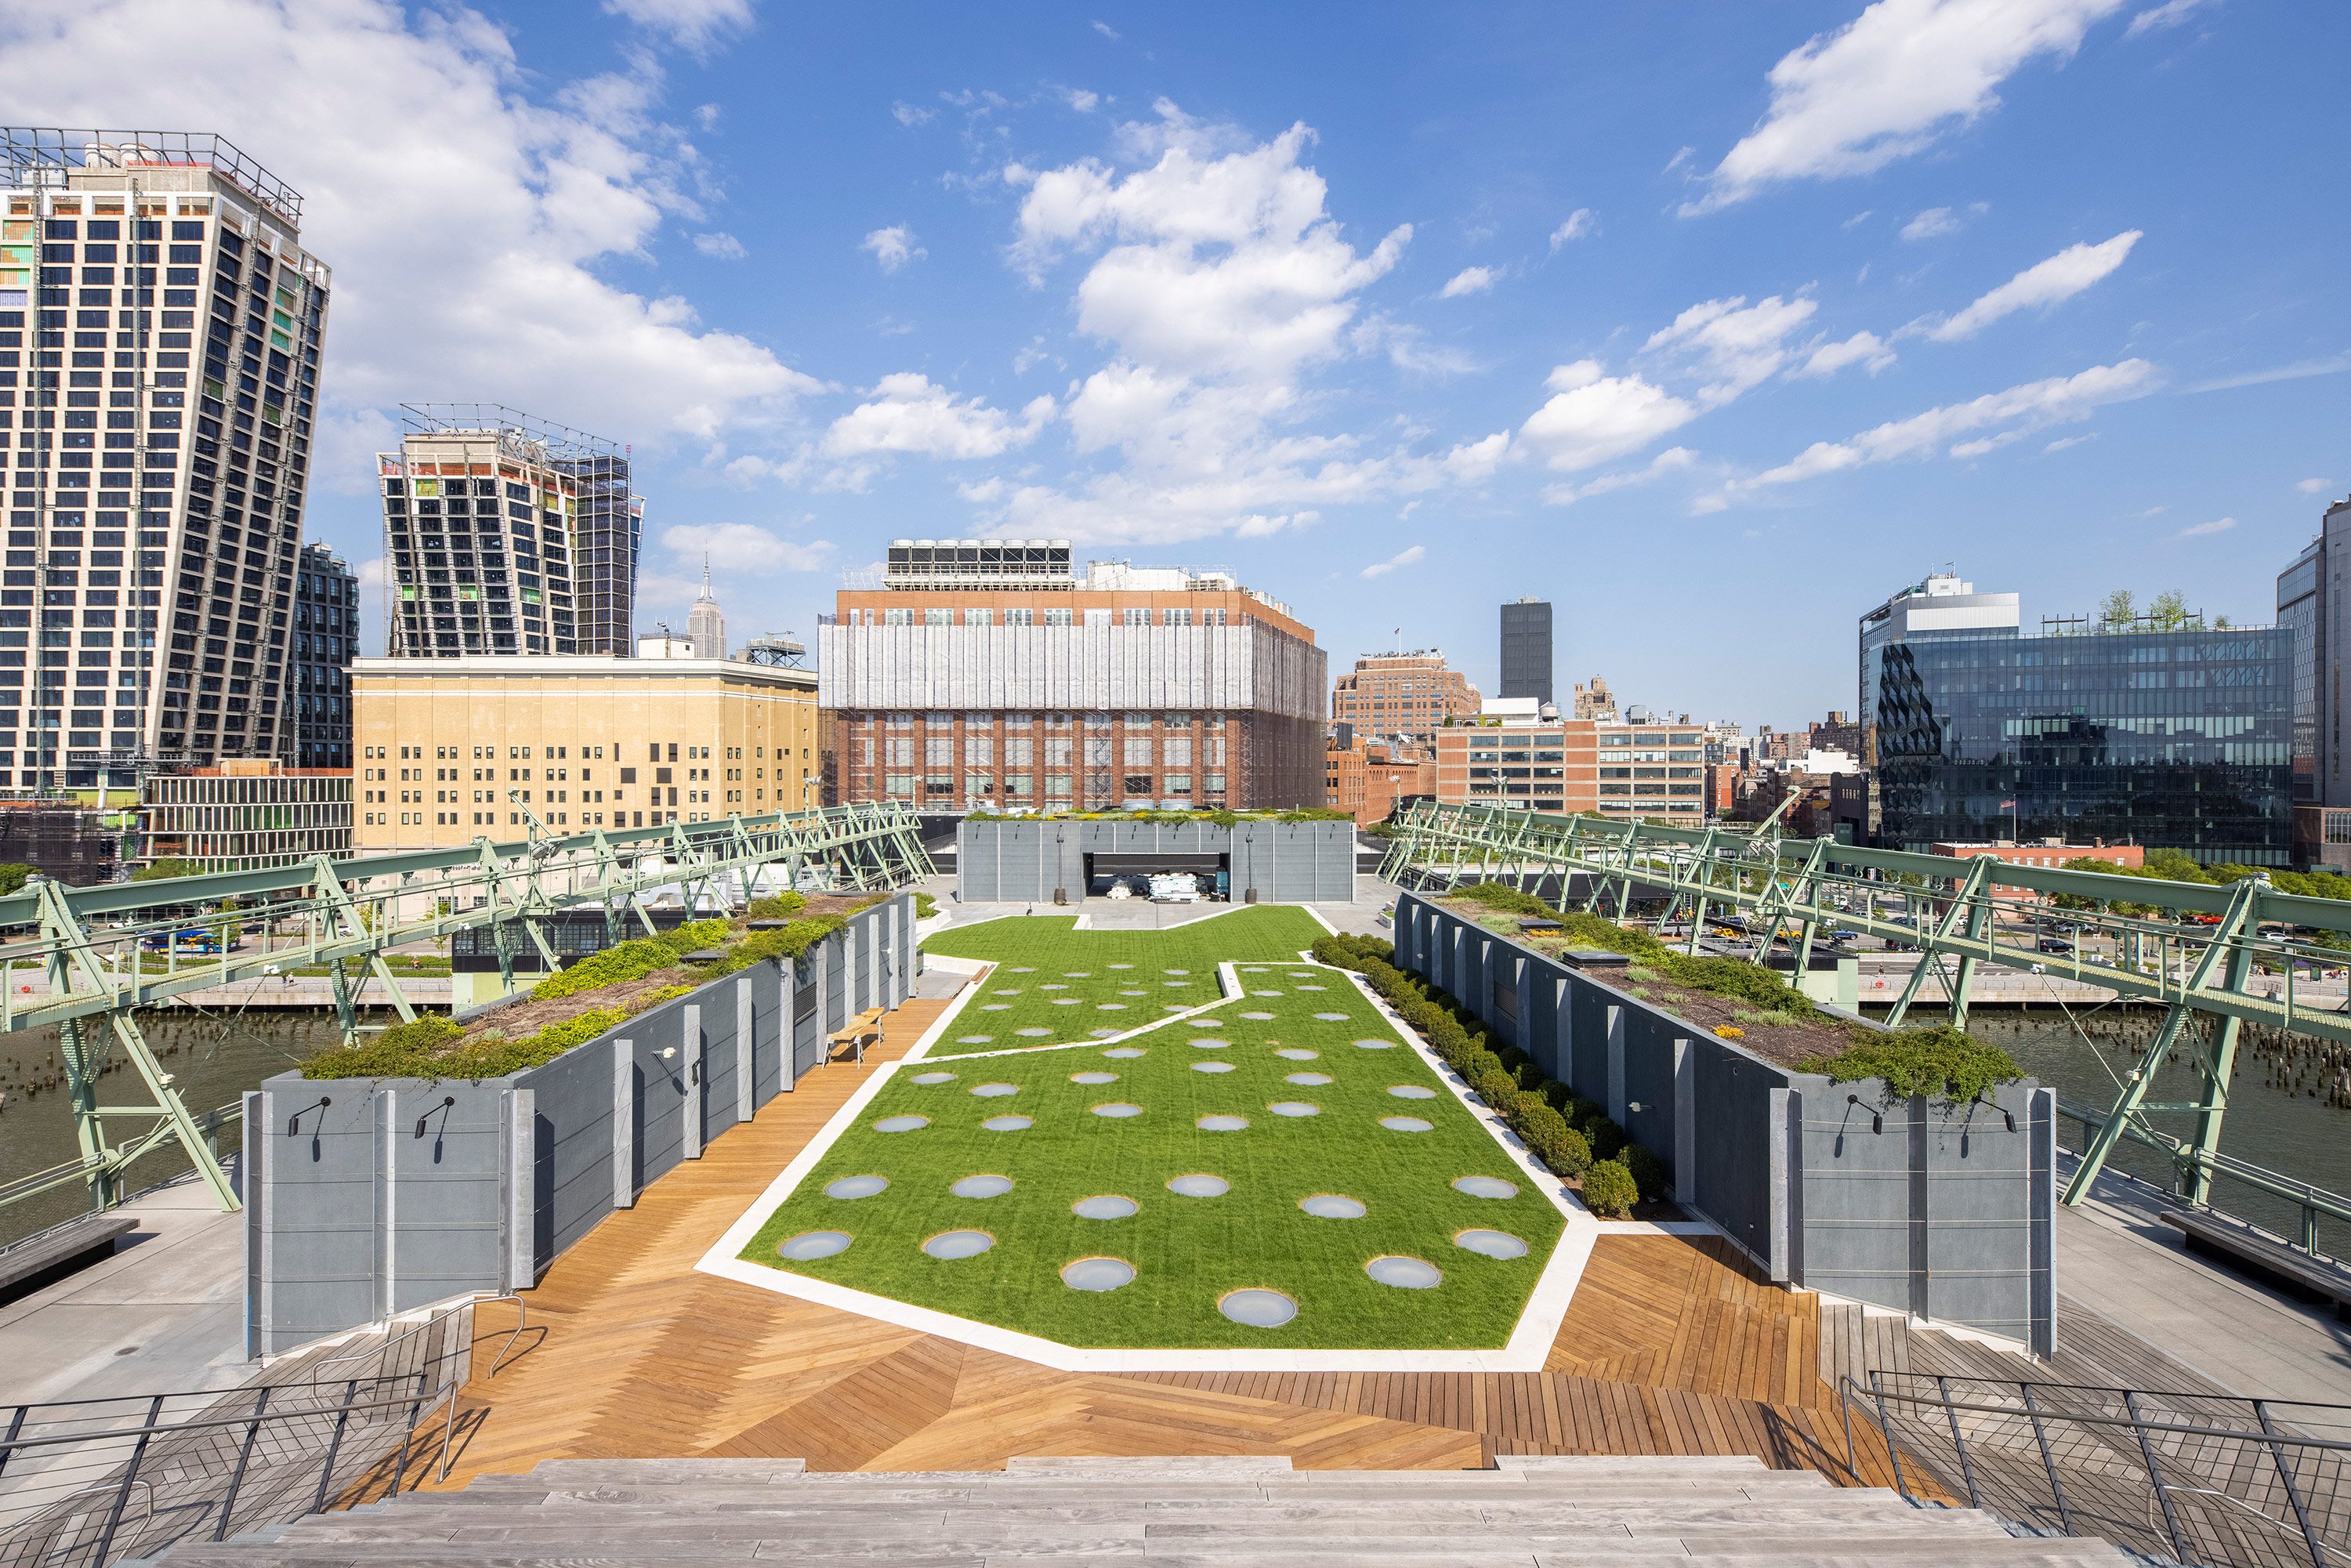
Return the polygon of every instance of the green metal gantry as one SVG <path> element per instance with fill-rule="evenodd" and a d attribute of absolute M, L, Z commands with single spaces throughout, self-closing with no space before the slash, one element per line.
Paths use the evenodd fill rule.
<path fill-rule="evenodd" d="M 851 892 L 895 887 L 934 873 L 914 815 L 901 803 L 884 802 L 555 837 L 538 831 L 518 842 L 478 839 L 458 847 L 357 857 L 320 856 L 272 868 L 75 889 L 37 875 L 0 902 L 0 929 L 35 933 L 0 945 L 0 1032 L 55 1026 L 82 1158 L 78 1172 L 98 1209 L 121 1201 L 125 1168 L 165 1144 L 179 1144 L 225 1209 L 237 1199 L 198 1118 L 190 1112 L 139 1028 L 139 1011 L 182 997 L 303 967 L 328 969 L 345 1040 L 360 1036 L 359 987 L 373 977 L 403 1021 L 417 1016 L 384 955 L 392 948 L 471 928 L 491 928 L 506 988 L 512 988 L 517 942 L 528 941 L 549 970 L 560 967 L 544 923 L 563 908 L 601 907 L 610 940 L 620 941 L 630 915 L 652 933 L 647 894 L 677 887 L 690 910 L 747 902 L 762 867 L 787 866 L 789 884 Z M 100 1104 L 99 1087 L 115 1051 L 134 1068 L 145 1099 Z M 236 927 L 258 920 L 299 928 L 285 945 L 240 949 Z M 219 952 L 192 957 L 182 951 L 188 932 L 211 932 Z M 150 972 L 149 938 L 161 942 L 160 972 Z M 135 1124 L 131 1135 L 117 1135 L 109 1123 Z"/>
<path fill-rule="evenodd" d="M 2242 1026 L 2249 1021 L 2351 1045 L 2351 1014 L 2338 999 L 2296 1005 L 2296 975 L 2351 963 L 2344 952 L 2292 938 L 2296 929 L 2351 932 L 2351 903 L 2279 893 L 2262 876 L 2222 886 L 2017 864 L 1987 855 L 1962 859 L 1783 836 L 1775 819 L 1753 829 L 1720 823 L 1699 828 L 1633 821 L 1535 813 L 1495 805 L 1419 802 L 1402 817 L 1379 875 L 1400 885 L 1450 888 L 1474 877 L 1550 873 L 1589 878 L 1582 906 L 1625 916 L 1635 889 L 1664 903 L 1668 921 L 1688 908 L 1693 952 L 1711 907 L 1740 910 L 1753 925 L 1757 959 L 1784 941 L 1802 970 L 1823 925 L 1916 945 L 1919 955 L 1886 1020 L 1897 1026 L 1922 1000 L 1941 1000 L 1962 1030 L 1980 965 L 2060 975 L 2165 1009 L 2162 1024 L 2091 1139 L 2064 1196 L 2069 1205 L 2083 1201 L 2116 1144 L 2126 1136 L 2169 1155 L 2189 1199 L 2208 1202 Z M 2158 1103 L 2147 1098 L 2157 1071 L 2198 1014 L 2210 1019 L 2196 1059 L 2199 1089 L 2194 1101 Z M 2078 939 L 2068 956 L 2040 952 L 2034 932 L 2058 910 L 2065 921 L 2116 938 L 2117 964 L 2089 961 Z M 2159 1131 L 2145 1119 L 2153 1113 L 2190 1113 L 2193 1132 L 2185 1139 Z M 2114 905 L 2153 908 L 2156 918 L 2113 914 Z"/>

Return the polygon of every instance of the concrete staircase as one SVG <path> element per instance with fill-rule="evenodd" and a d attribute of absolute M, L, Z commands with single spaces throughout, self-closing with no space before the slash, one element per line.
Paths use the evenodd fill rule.
<path fill-rule="evenodd" d="M 1014 1458 L 1003 1473 L 805 1473 L 799 1459 L 546 1460 L 524 1476 L 482 1476 L 463 1492 L 419 1493 L 211 1542 L 183 1542 L 152 1561 L 161 1568 L 349 1568 L 443 1563 L 684 1568 L 776 1559 L 815 1567 L 967 1568 L 1048 1561 L 1065 1568 L 1134 1562 L 1168 1568 L 1246 1568 L 1374 1563 L 1384 1568 L 1542 1568 L 1602 1560 L 1614 1568 L 1706 1565 L 2049 1564 L 2121 1568 L 2123 1554 L 2100 1540 L 2014 1538 L 1983 1512 L 1909 1507 L 1886 1490 L 1836 1488 L 1816 1471 L 1768 1469 L 1753 1458 L 1503 1458 L 1493 1471 L 1293 1471 L 1286 1458 Z"/>

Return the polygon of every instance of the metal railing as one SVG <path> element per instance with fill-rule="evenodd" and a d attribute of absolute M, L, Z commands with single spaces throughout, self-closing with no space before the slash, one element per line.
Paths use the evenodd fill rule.
<path fill-rule="evenodd" d="M 2197 1157 L 2188 1141 L 2132 1122 L 2122 1130 L 2125 1139 L 2164 1155 L 2174 1170 L 2176 1186 L 2168 1190 L 2109 1165 L 2103 1176 L 2132 1182 L 2187 1207 L 2204 1208 L 2241 1222 L 2266 1238 L 2309 1255 L 2314 1260 L 2340 1264 L 2345 1260 L 2320 1247 L 2319 1222 L 2323 1218 L 2351 1227 L 2351 1198 L 2216 1150 L 2202 1157 L 2216 1194 L 2223 1183 L 2234 1184 L 2297 1212 L 2297 1227 L 2294 1236 L 2274 1231 L 2238 1207 L 2211 1198 L 2199 1205 L 2184 1196 L 2196 1167 Z M 2056 1106 L 2059 1123 L 2081 1125 L 2085 1148 L 2106 1123 L 2108 1114 L 2061 1099 Z"/>
<path fill-rule="evenodd" d="M 1897 1490 L 1909 1501 L 1959 1500 L 2041 1534 L 2100 1536 L 2147 1558 L 2230 1568 L 2325 1568 L 2351 1563 L 2351 1489 L 2343 1485 L 2351 1458 L 2351 1406 L 1872 1370 L 1865 1387 L 1847 1374 L 1838 1380 L 1849 1469 L 1855 1462 L 1852 1422 L 1856 1405 L 1886 1440 Z"/>
<path fill-rule="evenodd" d="M 492 1301 L 512 1301 L 518 1316 L 483 1375 L 493 1377 L 526 1328 L 524 1303 L 509 1292 L 469 1298 L 383 1339 L 300 1366 L 305 1375 L 366 1357 L 376 1371 L 264 1384 L 231 1390 L 0 1406 L 0 1568 L 94 1568 L 157 1552 L 181 1540 L 224 1541 L 236 1531 L 290 1521 L 362 1496 L 395 1497 L 407 1483 L 417 1442 L 439 1439 L 439 1454 L 424 1449 L 429 1467 L 444 1479 L 457 1440 L 458 1396 L 473 1368 L 472 1313 Z M 436 1343 L 434 1335 L 464 1312 L 467 1330 L 453 1343 Z"/>

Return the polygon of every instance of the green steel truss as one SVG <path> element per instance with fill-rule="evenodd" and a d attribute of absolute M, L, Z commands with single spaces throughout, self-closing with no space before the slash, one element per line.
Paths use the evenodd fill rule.
<path fill-rule="evenodd" d="M 383 956 L 392 949 L 469 928 L 490 927 L 507 986 L 512 987 L 515 957 L 528 942 L 550 970 L 559 967 L 544 925 L 560 909 L 601 908 L 610 940 L 622 939 L 631 919 L 650 934 L 649 894 L 680 888 L 690 908 L 746 902 L 762 867 L 787 866 L 791 885 L 853 892 L 892 888 L 933 874 L 914 813 L 894 801 L 643 829 L 605 831 L 361 857 L 313 859 L 269 869 L 74 889 L 37 875 L 18 894 L 0 898 L 0 929 L 37 933 L 0 945 L 0 1032 L 56 1026 L 81 1151 L 80 1168 L 97 1208 L 122 1199 L 125 1168 L 153 1149 L 178 1143 L 225 1209 L 237 1202 L 199 1118 L 192 1116 L 139 1028 L 138 1011 L 172 999 L 301 967 L 328 968 L 345 1039 L 361 1034 L 357 991 L 368 977 L 379 981 L 403 1021 L 417 1015 Z M 145 1097 L 128 1103 L 99 1103 L 101 1075 L 116 1051 L 132 1066 Z M 216 931 L 223 953 L 183 956 L 174 933 Z M 235 926 L 266 919 L 276 945 L 232 946 Z M 141 940 L 160 935 L 164 952 L 143 954 Z"/>
<path fill-rule="evenodd" d="M 2295 928 L 2351 931 L 2351 904 L 2278 893 L 2263 877 L 2222 886 L 2012 864 L 1987 856 L 1961 859 L 1781 836 L 1776 826 L 1698 828 L 1535 813 L 1497 806 L 1419 802 L 1402 817 L 1379 874 L 1398 885 L 1447 888 L 1489 877 L 1552 873 L 1588 878 L 1582 907 L 1623 918 L 1635 893 L 1665 903 L 1664 925 L 1687 916 L 1693 952 L 1711 912 L 1737 912 L 1752 933 L 1757 956 L 1783 942 L 1803 965 L 1821 929 L 1844 929 L 1917 946 L 1918 957 L 1887 1018 L 1896 1025 L 1921 1001 L 1944 1003 L 1962 1029 L 1980 965 L 2061 975 L 2165 1009 L 2162 1024 L 2108 1113 L 2097 1125 L 2064 1198 L 2080 1203 L 2116 1144 L 2126 1137 L 2171 1154 L 2185 1197 L 2209 1202 L 2241 1028 L 2247 1021 L 2351 1044 L 2351 1017 L 2335 999 L 2296 1005 L 2296 975 L 2351 962 L 2345 953 L 2292 938 Z M 2197 1054 L 2199 1097 L 2180 1103 L 2147 1100 L 2156 1071 L 2196 1014 L 2209 1015 Z M 2121 964 L 2092 963 L 2079 940 L 2069 956 L 2039 952 L 2035 932 L 2058 898 L 2064 921 L 2115 937 Z M 2149 1113 L 2191 1113 L 2194 1131 L 2184 1140 L 2152 1126 Z M 2157 918 L 2115 915 L 2116 905 L 2154 906 Z"/>

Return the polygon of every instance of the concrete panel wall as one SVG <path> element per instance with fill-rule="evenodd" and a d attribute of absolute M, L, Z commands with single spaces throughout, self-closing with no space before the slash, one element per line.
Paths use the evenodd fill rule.
<path fill-rule="evenodd" d="M 1518 1044 L 1547 1072 L 1605 1108 L 1633 1139 L 1666 1161 L 1681 1207 L 1718 1225 L 1779 1280 L 2021 1340 L 2045 1354 L 2053 1345 L 2054 1092 L 2030 1082 L 2002 1087 L 1991 1104 L 1891 1101 L 1879 1080 L 1842 1085 L 1778 1066 L 1593 977 L 1408 894 L 1400 897 L 1395 920 L 1398 962 L 1475 1012 L 1496 1042 Z"/>
<path fill-rule="evenodd" d="M 1242 902 L 1251 891 L 1266 902 L 1349 902 L 1354 896 L 1355 832 L 1352 822 L 1244 821 L 1230 828 L 1205 821 L 1173 823 L 1049 819 L 1030 821 L 966 821 L 957 831 L 958 897 L 966 902 L 1050 904 L 1059 889 L 1073 903 L 1086 895 L 1085 855 L 1227 855 L 1231 871 L 1231 897 Z"/>
<path fill-rule="evenodd" d="M 247 1343 L 250 1354 L 271 1354 L 456 1292 L 524 1288 L 605 1216 L 689 1158 L 822 1061 L 825 1035 L 856 1009 L 903 1002 L 911 984 L 912 897 L 904 894 L 869 908 L 793 967 L 760 963 L 665 1002 L 546 1063 L 504 1079 L 483 1082 L 273 1078 L 247 1097 Z"/>

